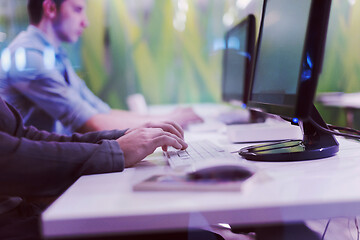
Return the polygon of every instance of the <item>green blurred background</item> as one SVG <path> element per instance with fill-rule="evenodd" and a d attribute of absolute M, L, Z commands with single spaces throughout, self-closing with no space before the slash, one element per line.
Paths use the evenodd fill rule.
<path fill-rule="evenodd" d="M 77 45 L 65 46 L 78 73 L 95 93 L 115 108 L 126 108 L 126 97 L 131 94 L 142 93 L 149 104 L 220 102 L 222 40 L 225 32 L 248 14 L 253 13 L 259 20 L 261 15 L 262 1 L 256 0 L 87 0 L 90 25 Z M 360 0 L 333 0 L 323 71 L 318 88 L 318 92 L 360 92 Z M 0 51 L 22 30 L 28 25 L 26 7 L 27 0 L 0 0 Z M 317 106 L 327 122 L 345 125 L 345 113 L 341 109 Z"/>

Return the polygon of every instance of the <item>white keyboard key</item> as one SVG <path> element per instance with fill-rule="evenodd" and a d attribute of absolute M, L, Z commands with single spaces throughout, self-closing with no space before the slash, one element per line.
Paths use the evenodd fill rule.
<path fill-rule="evenodd" d="M 220 161 L 218 162 L 226 161 L 230 161 L 228 160 L 234 161 L 235 157 L 224 149 L 218 146 L 207 140 L 192 142 L 188 143 L 189 147 L 185 150 L 178 150 L 171 148 L 166 152 L 164 154 L 167 158 L 170 165 L 173 169 L 189 167 L 203 162 L 212 161 Z"/>

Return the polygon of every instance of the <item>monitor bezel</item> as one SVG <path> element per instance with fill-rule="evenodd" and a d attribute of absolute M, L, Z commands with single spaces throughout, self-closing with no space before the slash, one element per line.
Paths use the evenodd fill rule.
<path fill-rule="evenodd" d="M 222 64 L 222 87 L 221 96 L 223 101 L 228 102 L 234 101 L 238 101 L 244 104 L 247 102 L 252 73 L 252 66 L 254 58 L 255 47 L 256 27 L 256 19 L 253 14 L 249 14 L 246 18 L 242 19 L 239 23 L 226 32 L 224 39 L 225 41 L 225 47 L 223 55 Z M 227 63 L 228 45 L 228 40 L 231 34 L 232 33 L 240 28 L 246 27 L 246 50 L 249 54 L 250 58 L 246 58 L 245 63 L 243 77 L 243 89 L 241 89 L 239 94 L 230 94 L 225 92 L 226 76 L 227 71 L 226 70 Z"/>
<path fill-rule="evenodd" d="M 298 78 L 297 93 L 294 95 L 295 99 L 295 104 L 291 106 L 289 105 L 281 105 L 256 101 L 252 99 L 252 91 L 256 70 L 257 61 L 261 47 L 262 35 L 267 4 L 268 0 L 264 0 L 263 8 L 258 41 L 251 79 L 251 83 L 249 89 L 247 104 L 248 108 L 255 110 L 277 115 L 288 118 L 297 118 L 300 120 L 306 120 L 310 115 L 316 91 L 319 76 L 321 72 L 326 40 L 326 36 L 331 5 L 331 0 L 312 0 L 308 18 L 307 27 L 303 49 L 299 74 Z M 305 81 L 301 80 L 302 73 L 309 70 L 307 66 L 307 60 L 308 58 L 312 59 L 313 67 L 311 70 L 311 77 Z"/>

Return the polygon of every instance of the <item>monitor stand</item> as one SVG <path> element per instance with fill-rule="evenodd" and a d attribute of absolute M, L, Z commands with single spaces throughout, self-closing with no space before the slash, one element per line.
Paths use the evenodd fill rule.
<path fill-rule="evenodd" d="M 245 158 L 245 159 L 257 161 L 281 162 L 286 161 L 300 161 L 317 159 L 329 157 L 335 155 L 339 149 L 339 144 L 333 135 L 320 130 L 309 121 L 305 121 L 301 122 L 298 122 L 303 132 L 303 140 L 287 140 L 266 144 L 257 145 L 244 148 L 240 150 L 239 154 Z M 327 128 L 326 124 L 315 107 L 313 105 L 310 116 L 314 121 L 323 127 Z"/>

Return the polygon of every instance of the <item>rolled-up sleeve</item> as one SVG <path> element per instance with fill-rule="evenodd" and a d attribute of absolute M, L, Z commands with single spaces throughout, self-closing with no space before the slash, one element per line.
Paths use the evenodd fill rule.
<path fill-rule="evenodd" d="M 117 130 L 94 132 L 83 134 L 74 134 L 70 136 L 65 136 L 45 131 L 40 131 L 33 127 L 24 127 L 21 116 L 12 106 L 7 104 L 0 98 L 0 191 L 0 195 L 21 196 L 53 196 L 59 194 L 77 179 L 80 175 L 121 171 L 124 169 L 124 155 L 116 139 L 124 135 L 126 130 L 121 131 Z"/>
<path fill-rule="evenodd" d="M 116 141 L 112 140 L 102 140 L 94 144 L 90 143 L 58 142 L 35 141 L 24 138 L 20 138 L 14 137 L 6 133 L 0 132 L 0 171 L 0 195 L 29 196 L 53 196 L 60 193 L 82 175 L 119 171 L 123 171 L 124 167 L 124 158 L 123 153 Z"/>

